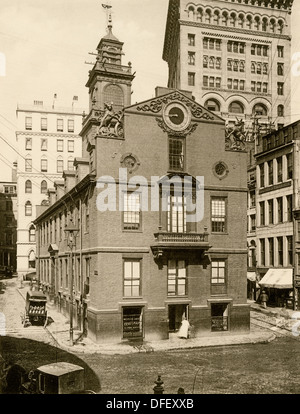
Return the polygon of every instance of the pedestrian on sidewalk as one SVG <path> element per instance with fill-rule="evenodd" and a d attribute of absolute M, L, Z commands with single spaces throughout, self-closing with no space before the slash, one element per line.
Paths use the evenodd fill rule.
<path fill-rule="evenodd" d="M 261 303 L 264 309 L 266 309 L 267 306 L 268 296 L 264 290 L 263 289 L 261 296 Z"/>
<path fill-rule="evenodd" d="M 188 339 L 189 333 L 190 325 L 188 321 L 184 315 L 180 328 L 178 332 L 178 336 L 179 338 L 183 338 Z"/>

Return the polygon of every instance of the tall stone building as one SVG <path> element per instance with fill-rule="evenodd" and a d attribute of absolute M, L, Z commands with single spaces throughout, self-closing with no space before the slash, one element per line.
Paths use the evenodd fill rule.
<path fill-rule="evenodd" d="M 47 194 L 54 186 L 55 181 L 61 180 L 64 170 L 74 170 L 74 158 L 82 155 L 82 142 L 79 134 L 82 123 L 82 110 L 76 109 L 76 103 L 70 108 L 58 108 L 54 102 L 52 106 L 45 106 L 42 101 L 34 101 L 34 105 L 18 105 L 17 112 L 18 131 L 16 133 L 18 153 L 17 185 L 18 193 L 17 263 L 17 271 L 21 274 L 35 271 L 36 242 L 34 220 L 36 216 L 36 206 L 47 201 Z"/>
<path fill-rule="evenodd" d="M 280 127 L 290 121 L 291 107 L 291 84 L 290 73 L 291 51 L 291 12 L 293 0 L 266 0 L 262 1 L 246 0 L 201 0 L 197 2 L 191 2 L 187 0 L 170 0 L 166 27 L 163 58 L 169 65 L 169 87 L 191 91 L 196 100 L 210 110 L 218 113 L 232 125 L 238 118 L 244 122 L 244 131 L 248 139 L 253 128 L 253 116 L 256 116 L 263 132 Z"/>
<path fill-rule="evenodd" d="M 76 324 L 96 343 L 134 339 L 156 340 L 168 338 L 177 331 L 183 318 L 189 318 L 195 336 L 249 332 L 250 312 L 246 296 L 247 247 L 246 242 L 246 213 L 247 191 L 246 150 L 238 146 L 233 150 L 226 145 L 223 119 L 194 101 L 190 92 L 158 87 L 154 98 L 134 105 L 130 104 L 131 86 L 134 76 L 130 65 L 122 66 L 122 43 L 114 37 L 110 21 L 107 35 L 101 39 L 95 64 L 89 75 L 87 85 L 90 97 L 89 114 L 85 117 L 81 133 L 83 145 L 83 158 L 75 160 L 76 171 L 74 177 L 64 176 L 67 193 L 61 197 L 58 185 L 50 200 L 50 205 L 41 209 L 35 223 L 37 230 L 39 282 L 45 291 L 51 291 L 59 309 L 67 315 L 72 308 Z M 71 224 L 76 227 L 76 243 L 70 258 L 67 237 L 63 229 Z M 197 212 L 199 216 L 191 218 Z"/>

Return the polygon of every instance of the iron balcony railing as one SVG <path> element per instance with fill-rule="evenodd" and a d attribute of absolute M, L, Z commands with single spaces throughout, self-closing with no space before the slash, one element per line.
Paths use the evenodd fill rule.
<path fill-rule="evenodd" d="M 159 232 L 154 235 L 158 243 L 164 243 L 208 243 L 208 233 L 200 233 L 202 234 L 194 233 L 175 233 L 163 232 Z"/>

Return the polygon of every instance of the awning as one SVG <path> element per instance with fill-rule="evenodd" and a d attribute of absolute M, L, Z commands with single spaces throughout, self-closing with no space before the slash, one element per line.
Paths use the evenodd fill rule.
<path fill-rule="evenodd" d="M 247 279 L 253 282 L 257 281 L 256 280 L 256 273 L 254 272 L 247 272 Z"/>
<path fill-rule="evenodd" d="M 286 289 L 292 289 L 293 287 L 293 269 L 269 269 L 265 275 L 259 283 L 261 286 L 269 288 Z"/>

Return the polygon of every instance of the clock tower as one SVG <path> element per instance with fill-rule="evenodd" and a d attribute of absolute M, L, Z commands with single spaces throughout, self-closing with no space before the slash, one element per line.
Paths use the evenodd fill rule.
<path fill-rule="evenodd" d="M 111 13 L 108 14 L 107 34 L 100 41 L 97 47 L 96 62 L 89 74 L 89 78 L 86 85 L 89 89 L 89 114 L 85 117 L 81 134 L 83 138 L 83 156 L 90 159 L 91 172 L 94 169 L 93 162 L 94 157 L 92 149 L 94 148 L 94 140 L 97 135 L 108 137 L 120 137 L 123 133 L 123 109 L 131 104 L 131 86 L 134 78 L 130 61 L 127 66 L 122 65 L 123 47 L 123 42 L 119 41 L 113 33 Z"/>

